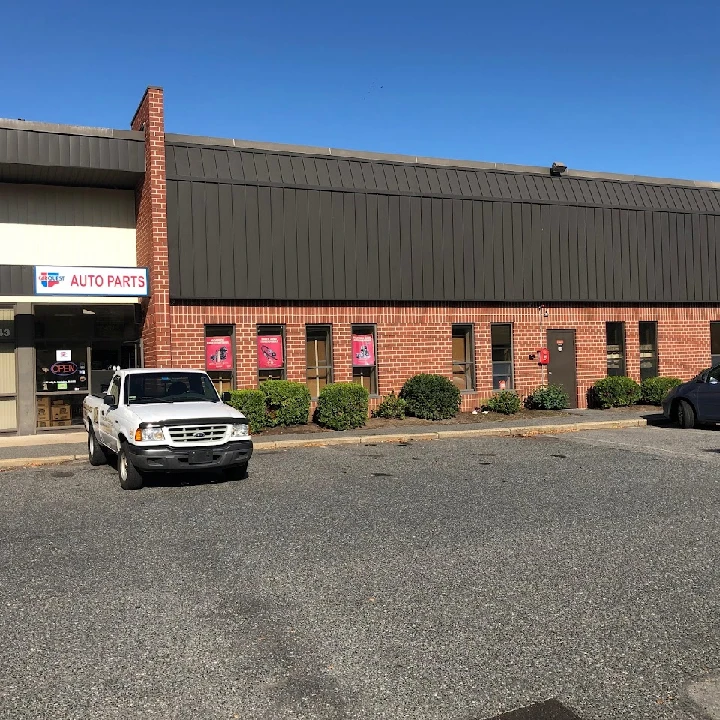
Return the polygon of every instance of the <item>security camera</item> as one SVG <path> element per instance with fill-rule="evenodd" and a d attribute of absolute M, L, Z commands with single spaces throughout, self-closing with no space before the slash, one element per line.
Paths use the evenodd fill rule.
<path fill-rule="evenodd" d="M 553 162 L 552 167 L 551 165 L 550 171 L 552 175 L 559 175 L 563 174 L 567 170 L 567 166 L 563 163 L 559 162 Z"/>

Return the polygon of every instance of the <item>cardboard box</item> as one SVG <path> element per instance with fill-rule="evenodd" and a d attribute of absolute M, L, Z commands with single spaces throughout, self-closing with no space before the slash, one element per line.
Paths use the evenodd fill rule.
<path fill-rule="evenodd" d="M 37 421 L 46 421 L 50 420 L 50 406 L 38 406 L 37 413 Z"/>
<path fill-rule="evenodd" d="M 43 408 L 47 409 L 49 411 L 51 404 L 51 398 L 47 396 L 37 397 L 37 405 L 38 409 Z"/>
<path fill-rule="evenodd" d="M 52 403 L 51 401 L 52 406 L 59 406 L 63 405 L 68 404 L 64 399 L 52 399 Z"/>
<path fill-rule="evenodd" d="M 68 419 L 69 420 L 56 420 L 52 421 L 51 426 L 54 427 L 70 426 L 72 421 Z"/>
<path fill-rule="evenodd" d="M 51 409 L 51 418 L 53 421 L 60 420 L 67 420 L 71 419 L 71 409 L 70 405 L 63 404 L 65 405 L 53 405 Z"/>
<path fill-rule="evenodd" d="M 45 420 L 47 421 L 38 421 L 37 423 L 37 427 L 40 428 L 46 428 L 51 426 L 51 425 L 50 421 Z"/>

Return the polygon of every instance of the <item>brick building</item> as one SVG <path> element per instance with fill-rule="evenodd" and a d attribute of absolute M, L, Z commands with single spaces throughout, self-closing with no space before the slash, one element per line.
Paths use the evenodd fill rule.
<path fill-rule="evenodd" d="M 362 382 L 376 398 L 397 390 L 414 372 L 435 372 L 449 376 L 463 389 L 463 409 L 470 409 L 499 388 L 513 388 L 523 395 L 546 380 L 564 385 L 576 405 L 584 406 L 588 386 L 606 374 L 690 376 L 720 358 L 720 300 L 715 241 L 720 237 L 720 184 L 512 166 L 174 135 L 165 132 L 162 89 L 148 88 L 127 131 L 0 121 L 0 231 L 6 251 L 0 269 L 0 353 L 0 430 L 28 433 L 78 422 L 82 396 L 101 385 L 113 365 L 207 367 L 219 388 L 252 387 L 270 376 L 307 382 L 314 396 L 328 380 Z M 69 423 L 53 419 L 55 403 L 68 405 Z M 66 285 L 89 273 L 101 287 Z M 549 366 L 537 364 L 540 347 L 550 348 Z M 48 273 L 63 279 L 48 287 Z M 150 290 L 141 285 L 146 268 Z"/>

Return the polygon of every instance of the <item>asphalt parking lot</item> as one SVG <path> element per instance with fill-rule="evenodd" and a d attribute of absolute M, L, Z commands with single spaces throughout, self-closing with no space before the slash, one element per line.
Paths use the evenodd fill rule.
<path fill-rule="evenodd" d="M 696 719 L 683 687 L 720 667 L 720 519 L 720 432 L 645 428 L 537 438 L 450 440 L 403 445 L 345 446 L 256 454 L 248 480 L 226 484 L 211 476 L 190 482 L 157 481 L 137 493 L 121 492 L 111 468 L 91 468 L 83 463 L 0 474 L 0 609 L 0 718 L 176 718 L 184 720 L 211 718 L 391 718 L 475 720 L 555 696 L 584 720 L 625 718 Z"/>

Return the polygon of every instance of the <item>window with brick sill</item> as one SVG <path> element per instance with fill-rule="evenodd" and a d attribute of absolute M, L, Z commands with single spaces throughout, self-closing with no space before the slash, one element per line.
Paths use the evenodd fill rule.
<path fill-rule="evenodd" d="M 317 399 L 323 387 L 332 382 L 332 356 L 331 327 L 326 325 L 307 325 L 306 330 L 306 383 L 313 399 Z"/>
<path fill-rule="evenodd" d="M 353 325 L 351 329 L 352 345 L 353 382 L 360 384 L 367 389 L 371 396 L 377 395 L 377 354 L 376 329 L 374 325 Z"/>
<path fill-rule="evenodd" d="M 258 379 L 259 383 L 269 380 L 286 380 L 285 341 L 285 325 L 259 325 L 257 329 L 257 347 Z"/>
<path fill-rule="evenodd" d="M 463 392 L 473 391 L 475 387 L 474 347 L 472 325 L 458 324 L 452 326 L 452 378 L 455 385 Z"/>

